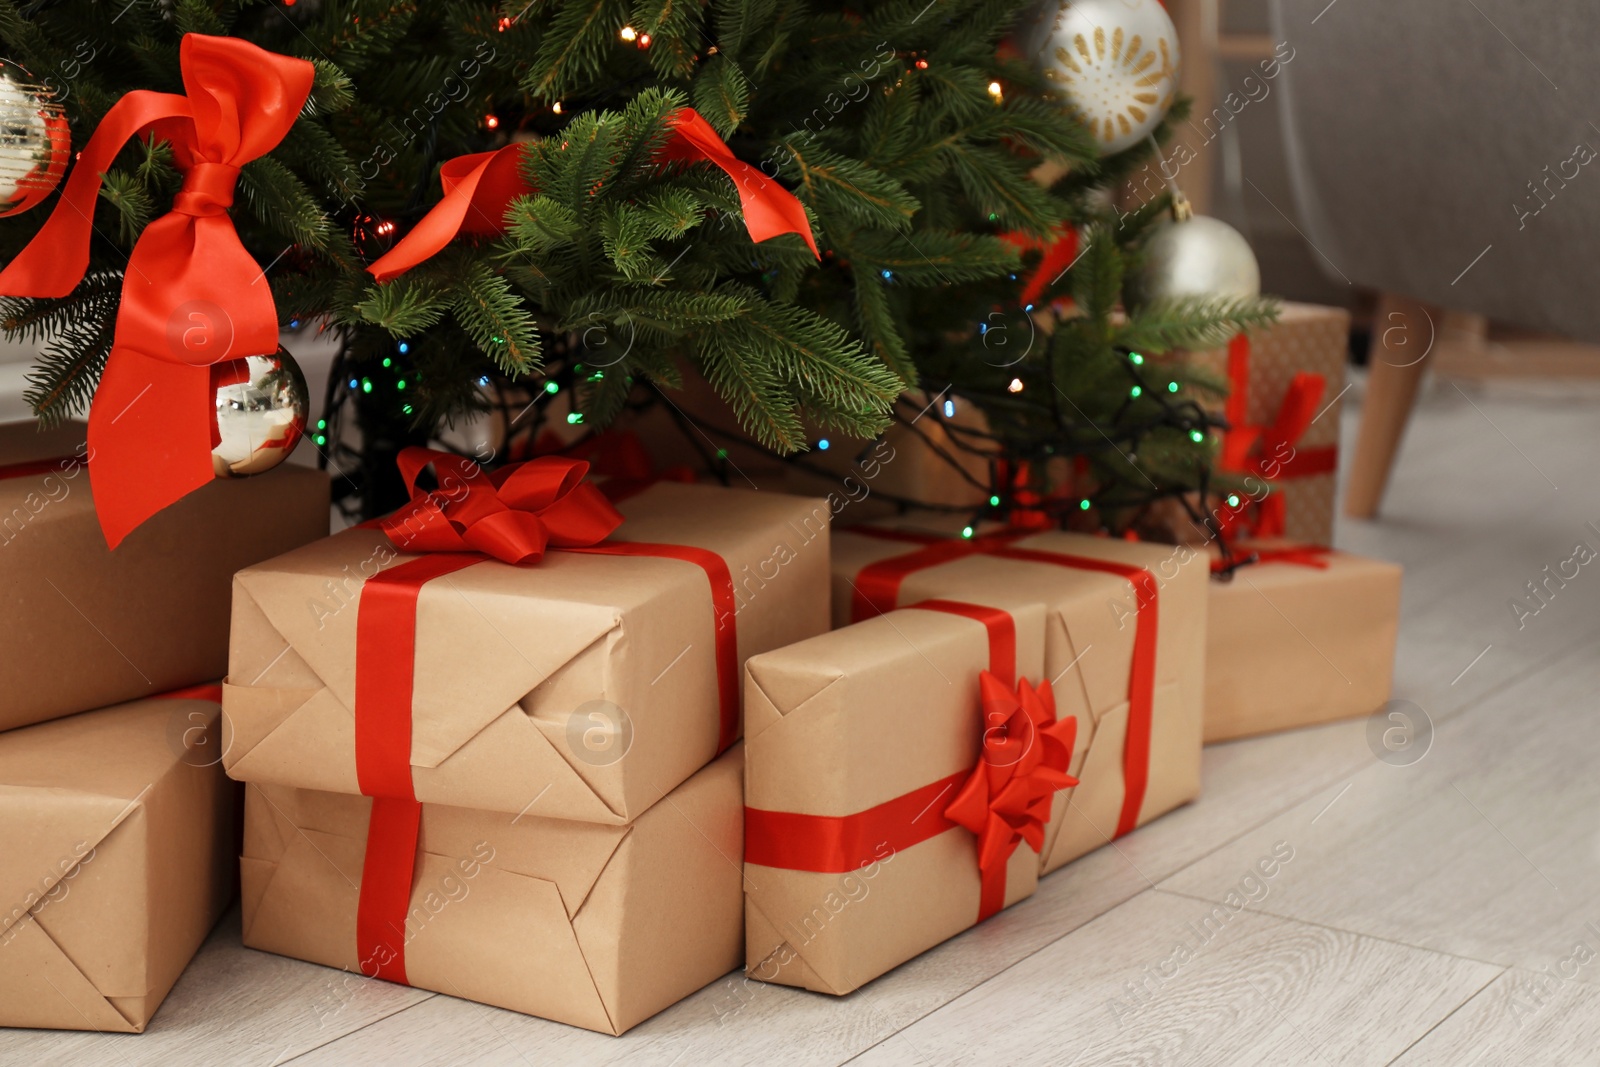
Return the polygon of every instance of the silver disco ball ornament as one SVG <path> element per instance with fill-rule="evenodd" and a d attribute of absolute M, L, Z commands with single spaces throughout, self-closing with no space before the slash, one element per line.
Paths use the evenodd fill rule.
<path fill-rule="evenodd" d="M 1163 119 L 1174 102 L 1178 86 L 1180 59 L 1177 31 L 1161 0 L 1043 0 L 1020 30 L 1017 41 L 1022 54 L 1055 86 L 1062 100 L 1084 123 L 1096 139 L 1102 156 L 1124 151 L 1149 135 Z"/>
<path fill-rule="evenodd" d="M 219 440 L 212 450 L 214 473 L 221 478 L 238 477 L 262 473 L 284 462 L 305 432 L 309 408 L 308 389 L 302 372 L 289 352 L 280 345 L 275 353 L 241 358 L 214 366 L 216 427 Z"/>
<path fill-rule="evenodd" d="M 63 106 L 54 99 L 54 92 L 15 63 L 0 59 L 0 217 L 18 214 L 38 205 L 55 189 L 66 169 L 70 154 L 70 133 Z"/>
<path fill-rule="evenodd" d="M 1237 230 L 1215 218 L 1181 214 L 1172 221 L 1161 224 L 1149 239 L 1138 291 L 1144 301 L 1186 297 L 1252 297 L 1260 295 L 1261 285 L 1259 266 L 1249 243 Z"/>

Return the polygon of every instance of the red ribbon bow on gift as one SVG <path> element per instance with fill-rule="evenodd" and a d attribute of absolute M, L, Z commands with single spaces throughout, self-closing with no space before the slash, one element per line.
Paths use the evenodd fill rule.
<path fill-rule="evenodd" d="M 114 343 L 91 408 L 88 435 L 96 508 L 107 541 L 112 548 L 148 517 L 213 479 L 214 364 L 244 356 L 271 353 L 277 349 L 278 316 L 261 268 L 241 243 L 227 213 L 241 166 L 271 151 L 289 131 L 309 94 L 315 69 L 304 60 L 273 54 L 236 38 L 186 34 L 179 46 L 184 95 L 139 90 L 127 93 L 108 111 L 80 155 L 53 212 L 32 242 L 0 274 L 0 295 L 64 298 L 79 284 L 88 268 L 93 214 L 103 175 L 127 141 L 143 132 L 168 142 L 185 180 L 168 213 L 147 226 L 137 241 L 125 270 Z"/>
<path fill-rule="evenodd" d="M 440 252 L 456 235 L 497 236 L 505 232 L 504 216 L 512 201 L 535 192 L 521 171 L 523 144 L 510 144 L 496 151 L 459 156 L 442 165 L 440 175 L 444 198 L 390 251 L 367 268 L 378 281 L 388 281 Z M 710 162 L 725 172 L 735 183 L 750 238 L 758 242 L 787 233 L 798 233 L 820 258 L 805 209 L 795 197 L 755 167 L 736 158 L 708 122 L 692 108 L 681 108 L 665 120 L 671 134 L 658 153 L 659 161 Z"/>
<path fill-rule="evenodd" d="M 945 811 L 946 818 L 978 835 L 978 858 L 982 882 L 979 922 L 1004 908 L 1007 861 L 1023 840 L 1041 854 L 1045 845 L 1044 828 L 1050 817 L 1054 793 L 1079 783 L 1067 773 L 1075 742 L 1076 718 L 1058 721 L 1050 682 L 1042 681 L 1037 689 L 1021 679 L 1014 691 L 990 671 L 980 673 L 980 694 L 986 728 L 980 760 Z"/>
<path fill-rule="evenodd" d="M 584 481 L 589 463 L 564 457 L 548 456 L 509 465 L 489 475 L 471 460 L 450 453 L 411 446 L 401 452 L 397 464 L 412 498 L 410 505 L 377 524 L 398 548 L 412 552 L 478 552 L 510 564 L 535 563 L 542 559 L 547 546 L 567 548 L 593 546 L 605 540 L 624 520 L 598 488 Z M 423 468 L 433 465 L 440 485 L 432 491 L 418 489 L 416 482 Z"/>
<path fill-rule="evenodd" d="M 1273 423 L 1267 427 L 1247 423 L 1250 347 L 1247 335 L 1240 334 L 1229 343 L 1228 374 L 1231 388 L 1225 411 L 1231 428 L 1224 435 L 1218 466 L 1221 470 L 1252 473 L 1271 480 L 1329 473 L 1337 467 L 1336 449 L 1328 448 L 1301 450 L 1296 447 L 1315 419 L 1327 384 L 1323 375 L 1304 372 L 1294 374 Z M 1242 523 L 1254 537 L 1283 537 L 1286 519 L 1286 503 L 1281 492 L 1272 491 L 1256 504 L 1254 517 L 1246 523 L 1242 516 L 1247 505 L 1225 510 L 1218 516 L 1226 536 Z"/>

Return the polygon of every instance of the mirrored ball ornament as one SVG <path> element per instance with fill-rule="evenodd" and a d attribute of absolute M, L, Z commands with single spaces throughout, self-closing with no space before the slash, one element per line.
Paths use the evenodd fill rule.
<path fill-rule="evenodd" d="M 274 354 L 246 357 L 214 366 L 216 424 L 220 441 L 212 450 L 214 473 L 221 478 L 241 477 L 266 472 L 286 460 L 305 432 L 309 408 L 308 391 L 304 376 L 290 353 L 280 345 Z"/>
<path fill-rule="evenodd" d="M 1261 287 L 1259 266 L 1248 241 L 1234 228 L 1216 218 L 1194 215 L 1182 220 L 1163 223 L 1152 234 L 1146 247 L 1146 260 L 1140 280 L 1140 294 L 1143 300 L 1189 297 L 1212 297 L 1235 298 L 1259 296 Z"/>
<path fill-rule="evenodd" d="M 47 198 L 60 181 L 66 169 L 70 153 L 70 133 L 63 107 L 51 89 L 15 63 L 0 59 L 0 217 L 18 214 L 35 206 Z"/>
<path fill-rule="evenodd" d="M 1018 40 L 1021 51 L 1056 88 L 1059 95 L 1090 130 L 1103 156 L 1121 152 L 1151 134 L 1173 104 L 1178 86 L 1180 59 L 1177 30 L 1160 0 L 1042 0 L 1021 30 Z"/>

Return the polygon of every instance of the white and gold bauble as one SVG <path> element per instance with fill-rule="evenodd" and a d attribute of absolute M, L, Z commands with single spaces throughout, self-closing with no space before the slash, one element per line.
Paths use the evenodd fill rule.
<path fill-rule="evenodd" d="M 1160 0 L 1044 0 L 1018 38 L 1023 54 L 1058 88 L 1059 94 L 1091 131 L 1105 156 L 1125 150 L 1151 133 L 1170 109 L 1177 92 L 1180 61 L 1177 31 Z"/>
<path fill-rule="evenodd" d="M 1171 220 L 1159 224 L 1148 239 L 1138 288 L 1142 301 L 1191 297 L 1245 298 L 1261 295 L 1260 268 L 1250 244 L 1237 230 L 1218 219 L 1191 214 L 1186 201 L 1180 200 Z"/>
<path fill-rule="evenodd" d="M 70 133 L 64 110 L 49 87 L 40 83 L 21 67 L 9 61 L 0 60 L 0 217 L 22 213 L 43 201 L 57 185 L 66 169 L 70 153 Z"/>
<path fill-rule="evenodd" d="M 212 450 L 214 473 L 219 478 L 241 477 L 268 471 L 285 460 L 297 445 L 306 428 L 309 406 L 308 391 L 304 376 L 289 352 L 280 345 L 275 353 L 247 357 L 219 364 L 213 370 L 218 444 Z"/>

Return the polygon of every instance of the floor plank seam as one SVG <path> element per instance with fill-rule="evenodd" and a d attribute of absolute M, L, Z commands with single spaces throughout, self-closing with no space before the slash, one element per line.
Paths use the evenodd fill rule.
<path fill-rule="evenodd" d="M 1153 887 L 1138 892 L 1098 912 L 1080 924 L 1014 961 L 995 973 L 956 994 L 882 1037 L 839 1063 L 837 1067 L 843 1067 L 890 1040 L 962 998 L 998 979 L 1030 958 L 1051 947 L 1064 938 L 1082 930 L 1106 915 L 1145 894 L 1158 891 Z"/>
<path fill-rule="evenodd" d="M 1470 1004 L 1507 974 L 1512 968 L 1505 967 L 1459 1004 L 1420 1035 L 1384 1066 L 1392 1067 L 1399 1062 L 1414 1048 L 1463 1008 Z"/>
<path fill-rule="evenodd" d="M 1509 688 L 1522 683 L 1532 676 L 1551 669 L 1570 656 L 1578 654 L 1589 648 L 1600 634 L 1600 628 L 1592 628 L 1586 631 L 1568 647 L 1560 648 L 1531 663 L 1525 668 L 1470 699 L 1459 708 L 1447 711 L 1441 710 L 1437 718 L 1438 723 L 1452 721 L 1477 710 L 1487 701 L 1499 695 Z"/>
<path fill-rule="evenodd" d="M 420 1005 L 425 1004 L 442 995 L 434 991 L 421 991 L 427 994 L 421 998 L 386 1014 L 376 1017 L 349 1031 L 306 1049 L 287 1060 L 275 1061 L 270 1067 L 285 1067 L 313 1053 L 351 1037 L 376 1024 L 395 1017 Z"/>
<path fill-rule="evenodd" d="M 1244 910 L 1283 921 L 1366 939 L 1483 966 L 1509 969 L 1513 965 L 1491 960 L 1480 959 L 1421 945 L 1414 944 L 1375 934 L 1350 929 L 1323 922 L 1282 914 L 1266 908 L 1250 905 Z M 1217 906 L 1224 906 L 1222 902 L 1179 890 L 1161 889 L 1157 891 L 1173 896 Z"/>

